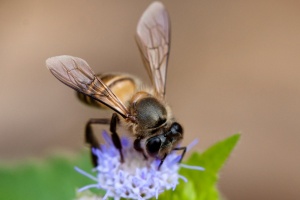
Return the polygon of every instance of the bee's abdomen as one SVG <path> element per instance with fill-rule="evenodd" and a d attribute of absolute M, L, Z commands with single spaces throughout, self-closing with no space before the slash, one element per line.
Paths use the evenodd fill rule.
<path fill-rule="evenodd" d="M 137 91 L 140 86 L 140 81 L 136 78 L 130 75 L 124 74 L 110 73 L 112 74 L 100 74 L 96 76 L 106 85 L 121 101 L 123 104 L 127 105 L 133 94 Z M 98 101 L 97 101 L 90 97 L 81 93 L 77 92 L 77 96 L 81 102 L 82 102 L 90 106 L 96 107 L 104 109 L 108 109 L 108 107 Z"/>

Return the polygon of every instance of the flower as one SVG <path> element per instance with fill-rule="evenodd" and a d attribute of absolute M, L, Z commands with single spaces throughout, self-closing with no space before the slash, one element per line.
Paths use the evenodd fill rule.
<path fill-rule="evenodd" d="M 186 183 L 187 179 L 179 174 L 178 173 L 179 168 L 182 167 L 199 170 L 203 170 L 202 167 L 184 165 L 178 163 L 181 157 L 182 156 L 175 153 L 176 152 L 171 152 L 165 159 L 159 170 L 158 169 L 160 161 L 159 159 L 151 158 L 145 159 L 144 156 L 133 148 L 132 143 L 128 137 L 121 137 L 122 151 L 124 156 L 125 162 L 121 163 L 119 152 L 114 146 L 110 135 L 104 131 L 103 134 L 106 143 L 100 146 L 102 148 L 93 148 L 92 150 L 93 154 L 97 156 L 98 160 L 98 164 L 94 169 L 97 173 L 97 178 L 76 167 L 74 168 L 79 172 L 97 182 L 94 184 L 88 185 L 79 189 L 79 192 L 92 188 L 97 188 L 105 190 L 106 194 L 102 199 L 107 199 L 108 197 L 112 197 L 116 200 L 121 198 L 142 200 L 154 197 L 157 199 L 159 194 L 166 190 L 173 189 L 174 191 L 181 178 Z M 193 144 L 188 147 L 189 150 Z"/>

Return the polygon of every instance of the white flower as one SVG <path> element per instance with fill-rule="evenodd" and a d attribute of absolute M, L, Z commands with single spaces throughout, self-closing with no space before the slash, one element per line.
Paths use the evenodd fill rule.
<path fill-rule="evenodd" d="M 80 189 L 79 192 L 90 188 L 97 188 L 105 190 L 106 194 L 102 199 L 107 199 L 108 197 L 112 197 L 116 200 L 121 198 L 142 200 L 154 197 L 157 199 L 159 194 L 166 190 L 173 189 L 174 191 L 180 179 L 186 182 L 186 178 L 178 174 L 179 167 L 184 167 L 199 170 L 203 170 L 203 167 L 189 166 L 178 163 L 181 157 L 182 156 L 172 152 L 165 158 L 166 159 L 158 171 L 160 160 L 153 158 L 144 159 L 144 156 L 133 148 L 132 143 L 129 139 L 125 137 L 121 138 L 122 150 L 125 162 L 121 164 L 119 152 L 114 146 L 110 136 L 107 132 L 103 132 L 103 136 L 107 144 L 101 145 L 100 149 L 92 149 L 92 152 L 98 157 L 98 166 L 94 169 L 97 173 L 97 178 L 76 167 L 76 170 L 86 176 L 87 176 L 97 182 L 94 184 L 88 185 Z"/>

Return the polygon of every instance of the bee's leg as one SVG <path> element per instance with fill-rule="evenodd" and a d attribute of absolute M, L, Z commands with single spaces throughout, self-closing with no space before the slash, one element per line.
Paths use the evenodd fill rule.
<path fill-rule="evenodd" d="M 110 123 L 110 130 L 112 134 L 112 140 L 113 142 L 115 147 L 119 150 L 120 154 L 121 161 L 123 164 L 124 160 L 124 157 L 122 151 L 122 146 L 119 135 L 118 135 L 116 131 L 117 127 L 117 125 L 119 122 L 119 118 L 117 114 L 115 113 L 113 113 Z"/>
<path fill-rule="evenodd" d="M 167 155 L 166 153 L 163 158 L 162 158 L 160 163 L 158 167 L 158 171 L 159 170 L 163 163 Z"/>
<path fill-rule="evenodd" d="M 181 162 L 186 152 L 187 148 L 188 147 L 177 147 L 172 150 L 183 150 L 181 155 L 181 159 L 179 160 L 179 164 Z"/>
<path fill-rule="evenodd" d="M 93 132 L 91 124 L 108 124 L 110 123 L 110 119 L 90 119 L 87 123 L 85 129 L 85 142 L 89 144 L 91 149 L 91 157 L 93 165 L 96 166 L 98 165 L 98 161 L 97 156 L 93 154 L 92 149 L 92 148 L 96 148 L 100 149 L 101 148 L 99 143 Z"/>
<path fill-rule="evenodd" d="M 136 140 L 135 138 L 134 145 L 134 149 L 137 151 L 142 153 L 144 157 L 145 160 L 149 159 L 148 158 L 145 153 L 142 147 L 141 146 L 140 141 L 141 143 L 141 138 L 137 138 Z"/>

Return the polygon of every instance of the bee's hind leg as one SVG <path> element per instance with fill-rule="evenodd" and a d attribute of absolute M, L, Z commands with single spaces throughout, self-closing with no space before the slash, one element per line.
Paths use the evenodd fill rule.
<path fill-rule="evenodd" d="M 90 119 L 87 123 L 85 129 L 85 142 L 89 144 L 90 145 L 91 157 L 93 165 L 94 166 L 96 167 L 98 164 L 98 160 L 97 156 L 93 154 L 92 149 L 92 148 L 96 148 L 101 149 L 100 144 L 94 134 L 92 128 L 91 124 L 106 124 L 106 125 L 110 123 L 110 119 L 105 118 L 103 119 Z"/>
<path fill-rule="evenodd" d="M 117 125 L 119 122 L 119 118 L 117 114 L 115 113 L 113 113 L 110 123 L 110 131 L 112 135 L 112 140 L 114 144 L 114 146 L 118 149 L 120 154 L 121 162 L 122 164 L 124 161 L 124 157 L 122 151 L 122 146 L 120 138 L 116 131 L 117 127 Z"/>

